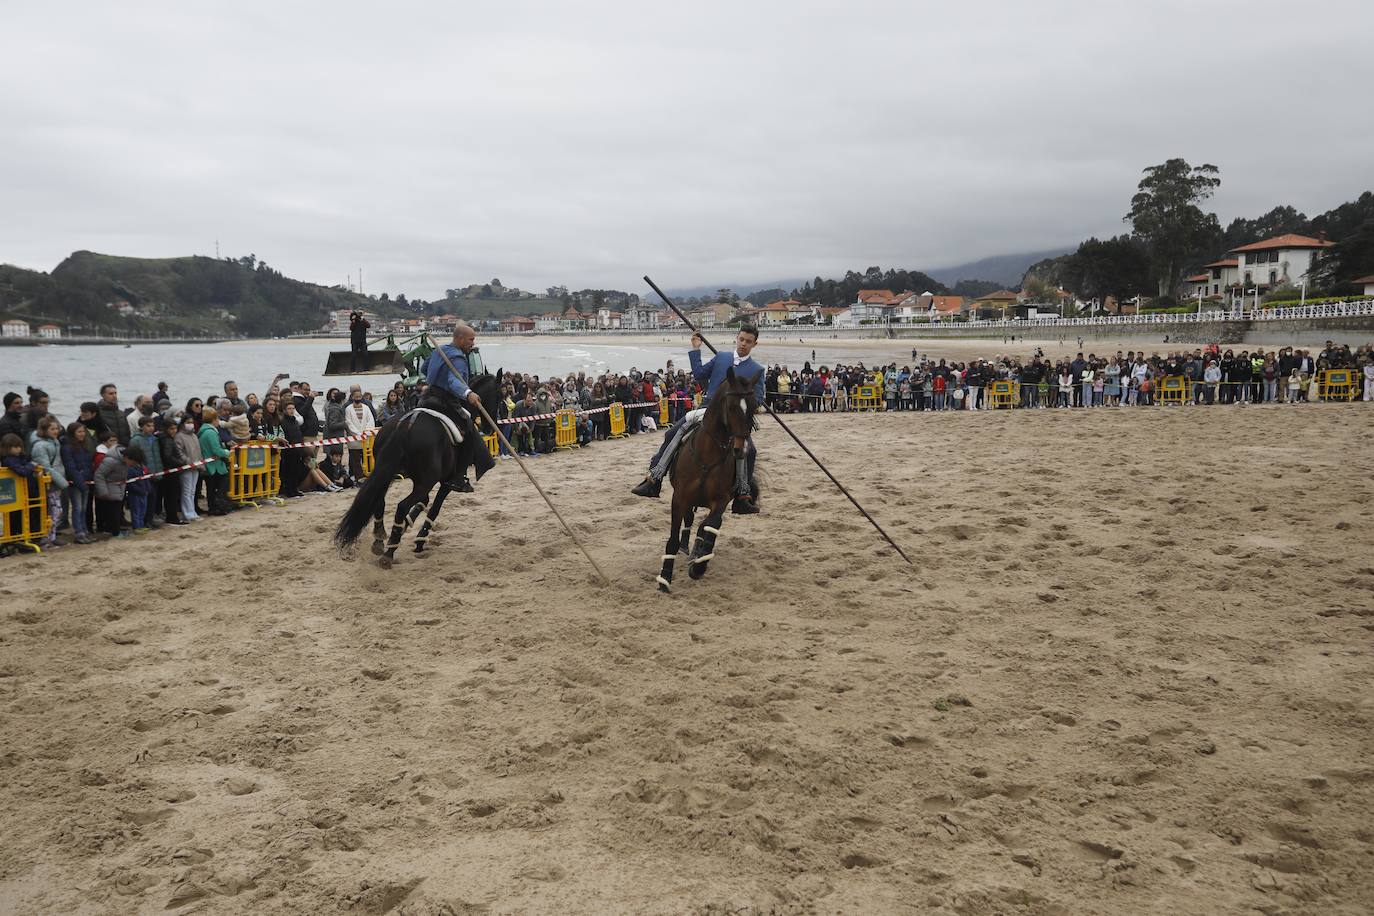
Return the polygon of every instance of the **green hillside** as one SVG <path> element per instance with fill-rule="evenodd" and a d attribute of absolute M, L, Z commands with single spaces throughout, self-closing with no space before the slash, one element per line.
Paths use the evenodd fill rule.
<path fill-rule="evenodd" d="M 129 258 L 79 251 L 64 260 L 49 274 L 0 264 L 0 312 L 3 316 L 133 332 L 236 334 L 271 336 L 319 329 L 333 309 L 364 308 L 385 316 L 409 314 L 404 308 L 343 290 L 294 280 L 254 258 L 220 259 L 198 256 L 161 259 Z M 127 303 L 135 313 L 123 314 L 110 304 Z"/>

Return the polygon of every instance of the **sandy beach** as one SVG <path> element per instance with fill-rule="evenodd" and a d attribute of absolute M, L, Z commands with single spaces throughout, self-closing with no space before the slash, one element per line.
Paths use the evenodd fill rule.
<path fill-rule="evenodd" d="M 518 913 L 1363 914 L 1374 908 L 1374 763 L 1372 759 L 1374 584 L 1368 520 L 1374 481 L 1367 405 L 795 417 L 793 425 L 917 561 L 908 569 L 768 419 L 758 440 L 768 481 L 761 516 L 727 517 L 708 577 L 654 593 L 668 505 L 625 495 L 656 441 L 647 435 L 533 461 L 534 470 L 616 582 L 601 586 L 513 463 L 501 464 L 468 499 L 452 498 L 428 556 L 403 551 L 387 573 L 367 553 L 341 560 L 328 544 L 347 497 L 317 497 L 99 547 L 0 562 L 0 800 L 0 911 L 10 913 Z"/>

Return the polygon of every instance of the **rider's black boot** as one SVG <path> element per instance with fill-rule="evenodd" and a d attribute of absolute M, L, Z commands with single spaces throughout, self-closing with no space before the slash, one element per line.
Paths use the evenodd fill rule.
<path fill-rule="evenodd" d="M 646 478 L 633 488 L 630 493 L 637 496 L 651 498 L 657 498 L 661 495 L 662 484 L 661 480 L 656 480 L 651 477 Z"/>
<path fill-rule="evenodd" d="M 752 496 L 746 495 L 737 495 L 734 500 L 731 507 L 732 514 L 758 514 L 760 511 Z"/>
<path fill-rule="evenodd" d="M 471 493 L 475 492 L 473 487 L 467 475 L 460 475 L 454 487 L 457 492 L 466 493 Z"/>

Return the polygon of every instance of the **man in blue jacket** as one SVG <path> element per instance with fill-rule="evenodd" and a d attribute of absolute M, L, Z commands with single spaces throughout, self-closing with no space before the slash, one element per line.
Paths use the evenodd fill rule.
<path fill-rule="evenodd" d="M 416 406 L 437 411 L 447 416 L 461 429 L 471 429 L 470 416 L 463 405 L 480 406 L 480 397 L 469 388 L 470 363 L 469 356 L 475 345 L 476 330 L 464 322 L 457 322 L 451 343 L 439 347 L 449 358 L 447 362 L 436 353 L 430 354 L 423 369 L 428 388 Z M 467 467 L 461 467 L 452 485 L 459 492 L 474 492 L 466 472 Z M 456 374 L 449 369 L 449 362 L 457 370 Z M 483 469 L 479 468 L 479 479 Z"/>
<path fill-rule="evenodd" d="M 651 462 L 648 476 L 631 491 L 633 495 L 656 498 L 660 495 L 662 482 L 688 429 L 699 423 L 711 398 L 724 382 L 728 372 L 733 368 L 738 378 L 756 377 L 756 401 L 762 407 L 765 402 L 765 368 L 749 356 L 758 341 L 758 329 L 750 325 L 742 325 L 736 334 L 734 350 L 718 352 L 709 362 L 702 363 L 700 352 L 702 341 L 699 333 L 694 333 L 689 358 L 693 377 L 706 388 L 702 407 L 689 412 L 666 430 L 664 440 Z M 731 510 L 739 514 L 753 514 L 759 511 L 748 491 L 752 478 L 756 453 L 751 438 L 747 451 L 748 458 L 746 479 L 737 483 L 737 496 Z"/>

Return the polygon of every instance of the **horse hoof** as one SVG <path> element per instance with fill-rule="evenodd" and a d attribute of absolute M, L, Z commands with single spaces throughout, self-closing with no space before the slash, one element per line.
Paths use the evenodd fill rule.
<path fill-rule="evenodd" d="M 694 563 L 690 565 L 688 573 L 690 578 L 694 580 L 698 580 L 704 576 L 707 570 L 707 564 L 703 563 Z"/>
<path fill-rule="evenodd" d="M 372 553 L 377 556 L 381 556 L 384 552 L 384 544 L 382 540 L 378 539 L 373 541 L 371 548 Z"/>
<path fill-rule="evenodd" d="M 378 557 L 377 562 L 378 566 L 384 569 L 391 569 L 393 565 L 393 558 L 384 554 Z"/>

